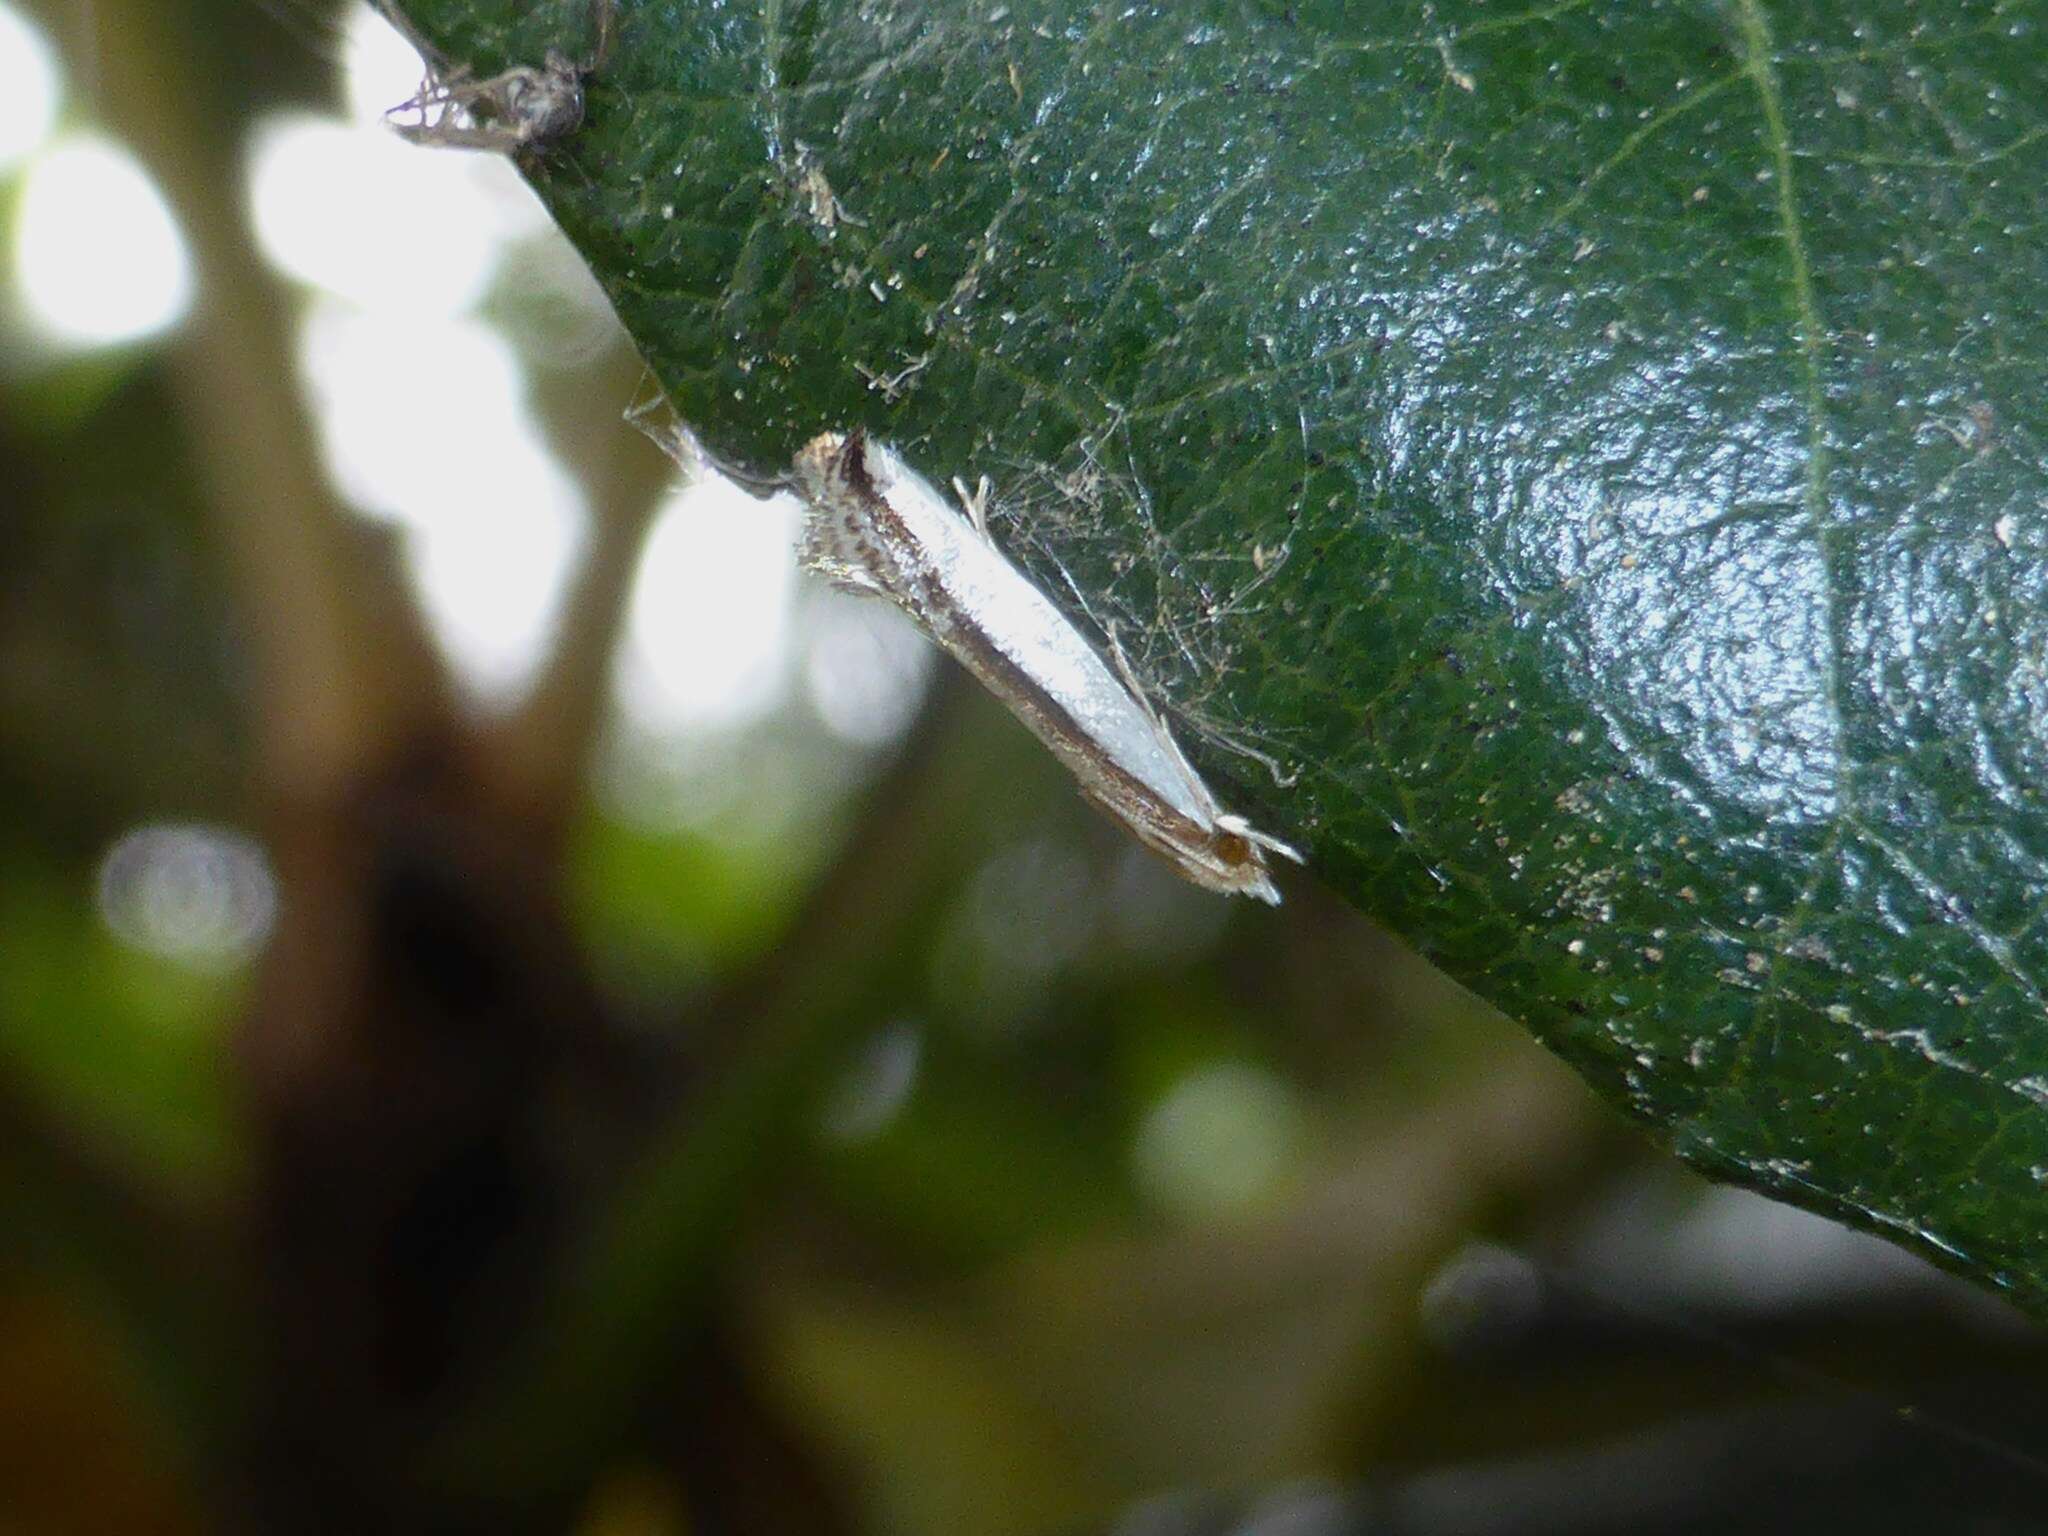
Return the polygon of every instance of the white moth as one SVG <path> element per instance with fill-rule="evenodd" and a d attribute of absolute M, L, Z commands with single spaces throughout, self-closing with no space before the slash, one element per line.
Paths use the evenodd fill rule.
<path fill-rule="evenodd" d="M 1295 850 L 1223 809 L 1121 663 L 1113 667 L 988 537 L 979 497 L 962 509 L 950 503 L 888 447 L 857 433 L 819 435 L 796 460 L 797 484 L 810 507 L 803 538 L 804 563 L 845 589 L 888 598 L 998 698 L 1073 772 L 1083 793 L 1196 884 L 1225 894 L 1248 894 L 1275 905 L 1281 899 L 1264 862 L 1267 852 L 1301 862 Z"/>

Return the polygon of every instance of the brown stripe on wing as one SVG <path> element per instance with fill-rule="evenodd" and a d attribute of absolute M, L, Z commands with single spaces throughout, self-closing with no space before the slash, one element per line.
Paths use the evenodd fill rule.
<path fill-rule="evenodd" d="M 981 625 L 960 609 L 933 573 L 919 571 L 907 577 L 915 587 L 913 617 L 1035 733 L 1076 777 L 1082 794 L 1152 848 L 1191 875 L 1212 873 L 1190 859 L 1191 850 L 1207 849 L 1224 869 L 1264 867 L 1244 838 L 1193 821 L 1103 751 L 1069 711 L 988 638 Z M 833 468 L 879 531 L 899 549 L 917 544 L 901 517 L 877 489 L 866 459 L 866 436 L 851 433 L 833 456 Z M 1116 803 L 1088 781 L 1088 773 L 1114 784 L 1125 804 Z"/>

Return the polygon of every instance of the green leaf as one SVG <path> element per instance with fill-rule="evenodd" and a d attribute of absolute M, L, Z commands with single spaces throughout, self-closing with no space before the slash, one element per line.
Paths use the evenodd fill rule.
<path fill-rule="evenodd" d="M 197 969 L 126 947 L 109 933 L 88 901 L 56 872 L 18 857 L 12 861 L 10 887 L 0 897 L 0 1070 L 70 1126 L 94 1156 L 121 1163 L 155 1193 L 183 1200 L 221 1198 L 245 1176 L 237 1143 L 237 1109 L 223 1028 L 247 982 L 236 970 Z"/>
<path fill-rule="evenodd" d="M 1000 535 L 1066 603 L 1114 625 L 1208 767 L 1256 817 L 1311 847 L 1316 872 L 1536 1032 L 1708 1170 L 1897 1236 L 2048 1308 L 2048 1020 L 2043 1020 L 2048 676 L 2048 209 L 2047 8 L 2037 0 L 1433 3 L 886 4 L 624 0 L 578 133 L 525 158 L 685 416 L 729 463 L 772 474 L 811 433 L 858 423 L 887 436 L 934 479 L 993 477 Z M 593 46 L 595 19 L 573 6 L 414 0 L 412 14 L 448 55 L 481 73 Z"/>

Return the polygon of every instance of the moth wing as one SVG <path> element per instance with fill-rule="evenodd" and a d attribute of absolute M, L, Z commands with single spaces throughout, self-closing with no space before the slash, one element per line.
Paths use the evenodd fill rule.
<path fill-rule="evenodd" d="M 806 560 L 806 567 L 826 579 L 834 590 L 860 597 L 886 597 L 891 596 L 874 578 L 860 568 L 827 561 Z"/>
<path fill-rule="evenodd" d="M 1212 819 L 1221 815 L 1221 808 L 1204 780 L 1189 761 L 1164 716 L 1151 700 L 1122 647 L 1114 624 L 1105 627 L 1110 660 L 1124 687 L 1150 724 L 1171 763 L 1187 788 L 1190 798 L 1207 808 Z"/>
<path fill-rule="evenodd" d="M 889 592 L 869 567 L 862 555 L 859 542 L 845 522 L 830 510 L 813 505 L 806 516 L 798 556 L 805 568 L 823 577 L 838 590 L 862 596 L 890 596 Z"/>

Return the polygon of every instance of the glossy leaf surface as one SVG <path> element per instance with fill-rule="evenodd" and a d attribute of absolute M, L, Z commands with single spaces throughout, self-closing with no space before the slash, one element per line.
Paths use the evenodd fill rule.
<path fill-rule="evenodd" d="M 1114 628 L 1205 764 L 1257 820 L 1311 848 L 1316 872 L 1542 1037 L 1702 1167 L 1898 1236 L 2048 1306 L 2048 808 L 2048 408 L 2040 382 L 2048 353 L 2048 9 L 2037 3 L 1504 3 L 890 4 L 621 0 L 579 131 L 526 162 L 684 415 L 728 464 L 773 476 L 812 433 L 865 424 L 940 482 L 991 476 L 998 533 L 1068 606 Z M 478 74 L 596 48 L 597 19 L 575 6 L 412 0 L 421 31 Z"/>

